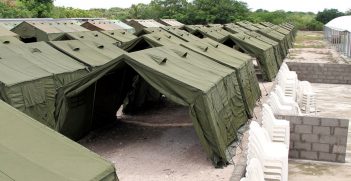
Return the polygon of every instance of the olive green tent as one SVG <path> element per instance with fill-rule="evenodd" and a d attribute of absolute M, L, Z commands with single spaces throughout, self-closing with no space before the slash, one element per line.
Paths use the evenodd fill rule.
<path fill-rule="evenodd" d="M 55 132 L 0 100 L 0 180 L 5 181 L 48 181 L 79 181 L 83 180 L 90 181 L 113 181 L 118 180 L 114 166 L 110 163 L 106 161 L 99 156 L 74 142 Z"/>
<path fill-rule="evenodd" d="M 292 48 L 293 46 L 294 39 L 294 35 L 292 31 L 287 30 L 277 25 L 273 25 L 275 26 L 271 26 L 270 28 L 286 36 L 287 38 L 289 48 Z"/>
<path fill-rule="evenodd" d="M 203 36 L 208 37 L 223 44 L 233 48 L 237 48 L 242 50 L 246 53 L 258 58 L 258 63 L 260 64 L 260 68 L 264 79 L 270 81 L 274 80 L 278 70 L 277 62 L 276 58 L 273 46 L 260 40 L 256 38 L 242 33 L 232 34 L 224 30 L 214 29 L 209 28 L 197 27 L 194 33 L 201 33 Z M 189 27 L 194 27 L 193 25 Z"/>
<path fill-rule="evenodd" d="M 285 58 L 288 53 L 289 47 L 288 38 L 284 35 L 272 29 L 267 27 L 268 28 L 260 29 L 257 32 L 275 41 L 280 42 L 280 46 L 283 51 L 283 55 L 285 55 Z"/>
<path fill-rule="evenodd" d="M 246 34 L 257 39 L 262 41 L 273 46 L 274 50 L 274 52 L 276 59 L 278 67 L 278 69 L 279 69 L 286 55 L 284 55 L 284 50 L 283 52 L 282 48 L 279 43 L 273 40 L 258 33 L 253 31 L 248 31 L 244 33 Z"/>
<path fill-rule="evenodd" d="M 263 78 L 268 81 L 273 81 L 278 71 L 278 67 L 276 59 L 274 52 L 273 46 L 263 42 L 255 38 L 245 34 L 241 33 L 236 33 L 238 34 L 233 34 L 229 36 L 235 41 L 237 46 L 238 46 L 246 52 L 255 57 L 258 59 L 258 63 L 260 67 L 262 74 Z"/>
<path fill-rule="evenodd" d="M 220 165 L 227 164 L 230 158 L 227 158 L 227 149 L 230 144 L 237 139 L 237 129 L 247 121 L 244 104 L 240 92 L 236 75 L 235 70 L 207 59 L 198 59 L 191 56 L 200 56 L 191 52 L 184 52 L 177 49 L 164 47 L 146 49 L 118 57 L 114 60 L 109 62 L 83 78 L 59 89 L 57 104 L 57 111 L 55 115 L 60 123 L 60 127 L 80 130 L 76 123 L 85 123 L 92 119 L 91 113 L 94 112 L 97 99 L 93 97 L 104 97 L 104 104 L 99 105 L 99 109 L 107 115 L 114 116 L 122 101 L 132 83 L 132 78 L 137 75 L 141 76 L 145 81 L 173 102 L 189 107 L 189 113 L 200 141 L 209 157 L 215 165 Z M 108 91 L 102 91 L 95 87 L 96 84 L 105 84 L 105 86 L 99 88 Z M 75 99 L 80 99 L 82 104 L 75 104 Z M 86 96 L 93 90 L 95 96 Z M 68 121 L 67 119 L 73 116 L 77 119 Z M 95 116 L 96 120 L 101 118 Z"/>
<path fill-rule="evenodd" d="M 49 22 L 51 21 L 45 22 L 34 22 L 30 21 L 32 22 L 23 22 L 17 26 L 12 29 L 12 31 L 16 33 L 25 41 L 31 42 L 42 41 L 49 41 L 54 40 L 62 36 L 64 33 L 69 32 L 73 32 L 90 31 L 78 25 L 77 25 L 72 22 Z"/>
<path fill-rule="evenodd" d="M 0 98 L 12 106 L 48 126 L 54 129 L 56 123 L 53 115 L 56 89 L 68 83 L 81 77 L 87 73 L 84 66 L 74 60 L 51 47 L 44 42 L 37 42 L 39 43 L 21 44 L 10 44 L 0 45 L 0 55 L 1 59 L 0 64 Z"/>
<path fill-rule="evenodd" d="M 69 40 L 65 41 L 50 41 L 49 43 L 53 46 L 59 50 L 63 52 L 86 65 L 91 69 L 93 69 L 97 67 L 105 64 L 119 56 L 127 52 L 125 52 L 125 51 L 112 44 L 108 43 L 103 43 L 91 41 L 81 40 Z"/>
<path fill-rule="evenodd" d="M 259 99 L 261 95 L 256 75 L 255 76 L 254 67 L 251 57 L 245 54 L 239 52 L 233 49 L 207 38 L 203 39 L 199 39 L 199 41 L 192 41 L 188 42 L 181 39 L 175 36 L 163 33 L 164 32 L 158 32 L 156 33 L 146 34 L 142 36 L 147 42 L 155 47 L 162 46 L 172 46 L 179 45 L 183 46 L 192 52 L 195 52 L 204 56 L 211 59 L 211 60 L 236 70 L 238 80 L 245 105 L 248 115 L 251 116 L 257 100 Z"/>

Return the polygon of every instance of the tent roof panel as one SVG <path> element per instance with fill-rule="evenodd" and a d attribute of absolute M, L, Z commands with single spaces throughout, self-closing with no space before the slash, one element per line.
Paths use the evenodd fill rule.
<path fill-rule="evenodd" d="M 97 42 L 89 41 L 71 40 L 67 40 L 69 41 L 52 41 L 49 43 L 53 45 L 53 46 L 69 55 L 86 64 L 93 67 L 100 66 L 112 60 L 125 53 L 125 51 L 121 49 L 114 45 L 106 43 L 107 44 L 102 44 Z"/>
<path fill-rule="evenodd" d="M 48 128 L 24 114 L 11 107 L 0 100 L 0 152 L 3 154 L 0 154 L 0 173 L 4 173 L 12 179 L 17 181 L 32 180 L 62 180 L 66 181 L 79 180 L 101 180 L 112 176 L 113 180 L 117 179 L 113 165 L 92 152 Z"/>

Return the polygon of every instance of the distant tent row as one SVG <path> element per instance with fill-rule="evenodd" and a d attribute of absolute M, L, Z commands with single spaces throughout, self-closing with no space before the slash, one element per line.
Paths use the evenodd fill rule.
<path fill-rule="evenodd" d="M 87 134 L 92 128 L 107 121 L 116 119 L 116 111 L 122 104 L 125 112 L 142 110 L 147 101 L 158 101 L 162 95 L 173 102 L 189 107 L 189 112 L 196 132 L 206 152 L 215 165 L 225 165 L 231 159 L 228 148 L 238 137 L 238 130 L 253 114 L 253 110 L 261 94 L 252 57 L 257 58 L 265 79 L 273 80 L 282 61 L 294 37 L 294 27 L 289 24 L 266 27 L 269 37 L 260 32 L 260 28 L 246 22 L 234 25 L 185 26 L 181 25 L 174 27 L 166 26 L 153 20 L 130 20 L 130 25 L 137 24 L 140 29 L 134 35 L 125 30 L 115 29 L 115 24 L 99 21 L 86 23 L 85 28 L 74 23 L 62 21 L 58 22 L 24 22 L 12 29 L 23 41 L 30 40 L 47 42 L 24 43 L 14 36 L 0 36 L 3 43 L 0 47 L 0 99 L 46 125 L 73 139 L 78 139 Z M 172 20 L 163 20 L 164 24 L 177 24 Z M 255 32 L 249 30 L 239 24 L 256 28 Z M 113 27 L 109 31 L 107 27 Z"/>
<path fill-rule="evenodd" d="M 113 165 L 96 154 L 46 127 L 19 111 L 8 105 L 0 99 L 0 180 L 5 181 L 45 181 L 49 180 L 54 181 L 93 180 L 100 181 L 109 181 L 118 180 L 115 170 Z"/>

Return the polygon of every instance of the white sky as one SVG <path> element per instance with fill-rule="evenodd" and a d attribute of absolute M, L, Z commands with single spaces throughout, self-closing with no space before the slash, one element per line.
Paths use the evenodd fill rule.
<path fill-rule="evenodd" d="M 254 10 L 259 9 L 265 9 L 271 11 L 277 10 L 294 11 L 302 11 L 309 12 L 307 11 L 316 12 L 321 11 L 325 8 L 335 8 L 341 11 L 345 11 L 351 9 L 351 5 L 350 0 L 240 0 L 247 3 L 249 7 Z M 97 8 L 101 8 L 120 7 L 125 8 L 129 7 L 133 4 L 142 3 L 148 4 L 151 0 L 55 0 L 54 4 L 57 6 L 61 6 L 79 8 L 84 9 Z"/>

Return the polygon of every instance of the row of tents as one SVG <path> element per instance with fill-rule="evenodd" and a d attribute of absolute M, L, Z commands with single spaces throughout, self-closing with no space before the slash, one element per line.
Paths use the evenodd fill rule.
<path fill-rule="evenodd" d="M 189 107 L 189 114 L 200 141 L 209 157 L 216 166 L 228 164 L 232 157 L 228 148 L 233 142 L 238 140 L 238 130 L 253 114 L 253 110 L 261 94 L 255 70 L 253 59 L 256 58 L 266 80 L 273 80 L 280 64 L 292 45 L 296 31 L 291 24 L 274 25 L 267 23 L 255 24 L 248 22 L 241 22 L 226 25 L 198 26 L 166 26 L 145 28 L 133 34 L 125 30 L 116 29 L 89 31 L 84 27 L 68 21 L 51 22 L 37 22 L 32 21 L 20 23 L 10 31 L 5 29 L 0 34 L 0 99 L 34 119 L 72 139 L 80 139 L 92 129 L 105 122 L 116 120 L 116 111 L 123 105 L 125 113 L 131 114 L 143 109 L 147 103 L 160 101 L 163 96 L 176 103 Z"/>

